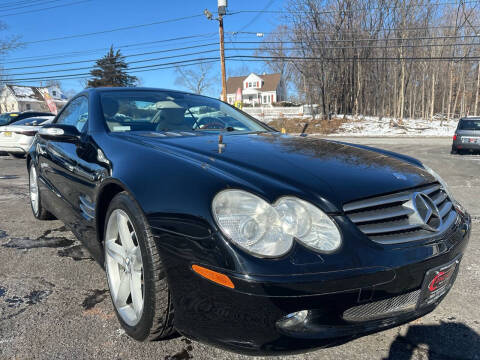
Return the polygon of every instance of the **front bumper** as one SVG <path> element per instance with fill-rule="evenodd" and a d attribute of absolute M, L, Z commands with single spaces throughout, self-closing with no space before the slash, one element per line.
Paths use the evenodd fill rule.
<path fill-rule="evenodd" d="M 395 259 L 390 267 L 382 265 L 313 273 L 300 273 L 296 275 L 252 275 L 248 272 L 242 273 L 229 271 L 204 262 L 199 264 L 227 274 L 236 286 L 233 290 L 213 283 L 192 272 L 191 264 L 201 262 L 201 248 L 192 251 L 187 244 L 191 242 L 171 234 L 156 234 L 159 246 L 163 247 L 162 256 L 167 268 L 167 274 L 175 308 L 175 326 L 180 333 L 192 338 L 237 352 L 259 354 L 280 353 L 293 353 L 306 350 L 337 345 L 365 335 L 399 325 L 422 316 L 434 309 L 447 293 L 427 305 L 409 307 L 365 320 L 352 319 L 345 315 L 348 310 L 366 304 L 372 304 L 418 292 L 422 287 L 426 273 L 430 270 L 461 258 L 469 239 L 471 223 L 469 215 L 460 215 L 454 229 L 442 239 L 416 246 L 382 249 L 385 259 Z M 288 315 L 309 309 L 309 316 L 297 327 L 283 328 L 278 323 Z"/>

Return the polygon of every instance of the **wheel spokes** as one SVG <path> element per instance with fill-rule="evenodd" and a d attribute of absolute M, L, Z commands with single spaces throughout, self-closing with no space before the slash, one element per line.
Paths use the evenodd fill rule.
<path fill-rule="evenodd" d="M 143 307 L 143 298 L 141 272 L 133 271 L 130 277 L 130 288 L 132 301 L 132 305 L 136 315 L 140 317 Z"/>
<path fill-rule="evenodd" d="M 136 236 L 135 229 L 127 213 L 120 209 L 116 209 L 111 214 L 108 220 L 104 244 L 107 274 L 114 304 L 121 318 L 128 324 L 132 326 L 138 323 L 142 315 L 144 304 L 144 278 L 142 252 Z"/>
<path fill-rule="evenodd" d="M 120 279 L 115 301 L 118 307 L 122 307 L 127 305 L 127 301 L 131 291 L 130 281 L 130 277 L 129 275 L 125 273 L 121 273 L 120 275 Z"/>
<path fill-rule="evenodd" d="M 119 234 L 122 245 L 125 249 L 126 250 L 132 250 L 135 246 L 132 238 L 132 234 L 133 234 L 130 230 L 128 224 L 128 218 L 125 216 L 120 212 L 118 212 L 117 215 L 117 220 L 118 234 Z"/>
<path fill-rule="evenodd" d="M 114 260 L 123 267 L 125 267 L 126 252 L 124 248 L 120 245 L 111 240 L 110 240 L 105 243 L 107 253 L 111 256 L 113 260 Z"/>

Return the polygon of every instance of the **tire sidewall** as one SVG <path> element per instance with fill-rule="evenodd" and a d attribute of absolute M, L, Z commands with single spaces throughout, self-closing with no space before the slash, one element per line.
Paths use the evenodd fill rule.
<path fill-rule="evenodd" d="M 144 302 L 142 315 L 140 320 L 135 326 L 131 326 L 124 322 L 117 310 L 113 302 L 113 298 L 111 297 L 113 306 L 118 319 L 127 334 L 137 340 L 145 340 L 149 335 L 153 323 L 155 307 L 155 289 L 154 274 L 151 253 L 148 240 L 149 234 L 148 226 L 141 210 L 130 196 L 125 193 L 121 193 L 116 195 L 110 204 L 105 218 L 104 233 L 104 240 L 106 236 L 107 225 L 112 212 L 117 209 L 120 209 L 127 213 L 136 233 L 137 241 L 140 247 L 143 264 L 144 282 Z M 107 267 L 105 262 L 105 271 L 108 271 Z M 108 273 L 107 275 L 107 284 L 108 282 Z"/>

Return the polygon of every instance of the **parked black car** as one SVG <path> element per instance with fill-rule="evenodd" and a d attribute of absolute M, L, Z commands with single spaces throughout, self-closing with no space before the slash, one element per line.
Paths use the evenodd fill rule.
<path fill-rule="evenodd" d="M 452 147 L 451 154 L 463 154 L 469 152 L 480 152 L 480 117 L 467 117 L 460 119 L 453 137 Z"/>
<path fill-rule="evenodd" d="M 14 122 L 28 118 L 32 117 L 43 116 L 54 116 L 56 115 L 48 112 L 28 111 L 24 111 L 26 112 L 14 112 L 2 113 L 0 116 L 0 126 L 8 125 Z"/>
<path fill-rule="evenodd" d="M 169 90 L 104 88 L 86 90 L 73 98 L 51 124 L 40 130 L 27 157 L 32 211 L 38 219 L 56 217 L 64 221 L 106 270 L 112 300 L 120 323 L 129 335 L 138 340 L 165 338 L 176 331 L 192 338 L 240 352 L 257 353 L 291 352 L 336 345 L 367 334 L 408 322 L 433 310 L 451 288 L 467 245 L 471 223 L 470 217 L 451 195 L 442 179 L 418 160 L 384 150 L 315 138 L 283 135 L 229 105 L 212 98 Z"/>

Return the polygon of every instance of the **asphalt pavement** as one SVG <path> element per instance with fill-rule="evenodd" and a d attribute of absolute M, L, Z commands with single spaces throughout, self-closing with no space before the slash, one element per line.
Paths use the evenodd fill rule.
<path fill-rule="evenodd" d="M 28 195 L 28 179 L 24 160 L 0 155 L 0 359 L 168 359 L 238 359 L 246 357 L 192 341 L 180 335 L 169 340 L 150 343 L 140 343 L 129 338 L 120 327 L 113 310 L 104 273 L 70 232 L 58 221 L 36 221 L 31 213 Z M 463 259 L 456 283 L 446 298 L 436 310 L 423 318 L 399 327 L 364 337 L 341 346 L 284 358 L 294 359 L 480 359 L 480 155 L 449 155 L 451 139 L 439 138 L 342 138 L 342 140 L 367 144 L 415 156 L 437 171 L 449 184 L 454 195 L 467 209 L 473 217 L 474 226 L 469 246 Z"/>

